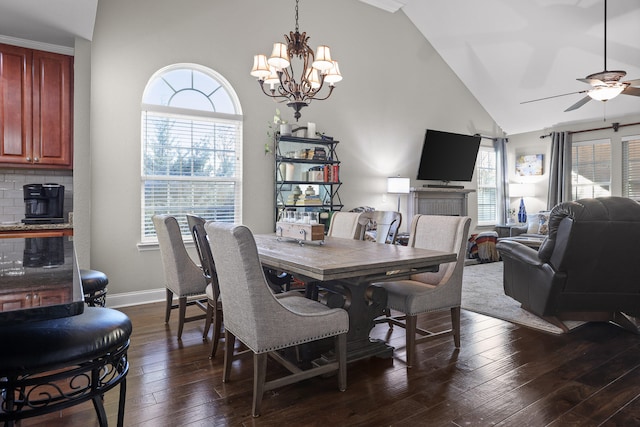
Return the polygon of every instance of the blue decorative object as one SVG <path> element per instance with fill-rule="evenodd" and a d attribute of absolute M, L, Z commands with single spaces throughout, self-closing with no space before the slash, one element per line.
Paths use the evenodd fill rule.
<path fill-rule="evenodd" d="M 520 203 L 518 215 L 518 221 L 521 223 L 526 223 L 527 221 L 527 216 L 526 209 L 525 207 L 523 198 L 521 198 Z"/>

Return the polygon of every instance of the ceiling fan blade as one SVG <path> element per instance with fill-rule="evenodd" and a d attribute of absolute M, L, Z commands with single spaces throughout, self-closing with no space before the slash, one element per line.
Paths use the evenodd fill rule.
<path fill-rule="evenodd" d="M 592 79 L 586 78 L 579 78 L 575 80 L 577 80 L 591 85 L 592 86 L 602 86 L 606 85 L 604 81 L 597 79 L 590 78 Z"/>
<path fill-rule="evenodd" d="M 566 112 L 575 110 L 579 108 L 591 100 L 592 98 L 588 96 L 586 96 L 565 110 L 564 111 Z"/>
<path fill-rule="evenodd" d="M 633 80 L 629 80 L 622 83 L 630 84 L 628 85 L 632 86 L 635 86 L 640 85 L 640 79 L 635 79 Z"/>
<path fill-rule="evenodd" d="M 583 90 L 581 91 L 580 91 L 568 93 L 557 95 L 541 98 L 522 102 L 519 104 L 523 104 L 535 102 L 543 100 L 551 99 L 570 95 L 585 93 L 589 91 L 590 90 Z"/>
<path fill-rule="evenodd" d="M 628 86 L 621 93 L 627 95 L 640 96 L 640 88 L 639 88 Z"/>

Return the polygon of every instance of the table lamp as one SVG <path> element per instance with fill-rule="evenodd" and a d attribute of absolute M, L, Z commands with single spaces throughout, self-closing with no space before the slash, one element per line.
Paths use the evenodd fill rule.
<path fill-rule="evenodd" d="M 518 222 L 523 223 L 527 223 L 527 215 L 526 208 L 524 202 L 524 197 L 531 197 L 535 196 L 535 188 L 533 184 L 524 184 L 510 184 L 509 189 L 509 193 L 510 197 L 520 197 L 520 203 L 518 213 Z"/>
<path fill-rule="evenodd" d="M 410 178 L 398 177 L 389 177 L 387 181 L 387 189 L 388 193 L 398 194 L 398 202 L 397 211 L 400 212 L 400 199 L 402 194 L 408 194 L 410 191 Z"/>

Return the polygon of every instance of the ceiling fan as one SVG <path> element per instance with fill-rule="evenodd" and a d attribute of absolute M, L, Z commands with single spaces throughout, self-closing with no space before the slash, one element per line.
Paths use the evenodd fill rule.
<path fill-rule="evenodd" d="M 522 104 L 576 94 L 586 93 L 586 96 L 565 110 L 565 112 L 575 110 L 584 105 L 592 99 L 605 102 L 621 94 L 640 96 L 640 88 L 635 86 L 640 86 L 640 79 L 625 81 L 620 81 L 626 75 L 626 71 L 607 71 L 607 64 L 607 0 L 604 0 L 604 71 L 591 74 L 583 78 L 578 78 L 577 80 L 591 85 L 590 89 L 558 95 L 522 102 Z"/>

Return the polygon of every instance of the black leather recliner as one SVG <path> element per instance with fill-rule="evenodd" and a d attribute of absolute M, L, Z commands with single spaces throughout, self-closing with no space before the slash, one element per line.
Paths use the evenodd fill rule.
<path fill-rule="evenodd" d="M 549 234 L 538 251 L 513 241 L 499 241 L 497 248 L 504 262 L 504 293 L 520 302 L 523 308 L 568 331 L 562 320 L 610 321 L 639 334 L 637 322 L 628 316 L 640 317 L 640 204 L 632 199 L 617 197 L 603 197 L 562 203 L 554 207 L 549 217 Z"/>

